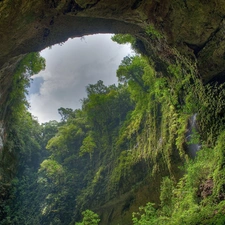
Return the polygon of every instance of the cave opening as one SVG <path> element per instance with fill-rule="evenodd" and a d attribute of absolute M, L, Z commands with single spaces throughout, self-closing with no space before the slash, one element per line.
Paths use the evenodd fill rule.
<path fill-rule="evenodd" d="M 157 211 L 149 204 L 143 209 L 151 212 L 155 221 L 180 221 L 192 224 L 224 221 L 224 154 L 224 89 L 211 87 L 205 91 L 204 85 L 209 81 L 222 83 L 225 69 L 224 58 L 225 41 L 224 36 L 224 4 L 213 0 L 207 4 L 192 0 L 188 2 L 172 0 L 165 1 L 129 0 L 104 1 L 94 0 L 64 0 L 18 1 L 14 4 L 9 0 L 0 1 L 0 26 L 0 67 L 0 102 L 2 109 L 0 116 L 0 135 L 1 162 L 0 173 L 1 189 L 0 208 L 0 224 L 69 224 L 81 219 L 81 211 L 92 206 L 101 217 L 101 224 L 132 224 L 132 212 L 138 211 L 138 207 L 149 201 L 156 203 Z M 11 88 L 15 68 L 27 53 L 40 51 L 49 46 L 59 43 L 64 43 L 69 38 L 77 38 L 97 33 L 129 33 L 137 38 L 138 49 L 152 62 L 154 71 L 159 79 L 157 84 L 153 78 L 149 87 L 155 87 L 155 96 L 150 96 L 151 92 L 135 89 L 143 95 L 138 99 L 139 107 L 129 125 L 130 133 L 123 133 L 130 139 L 122 138 L 116 125 L 121 126 L 121 118 L 126 122 L 126 117 L 117 117 L 118 113 L 114 113 L 115 121 L 107 120 L 116 107 L 119 112 L 128 101 L 124 101 L 119 108 L 116 103 L 103 114 L 105 107 L 95 111 L 95 124 L 100 121 L 110 121 L 110 129 L 84 126 L 85 117 L 75 121 L 75 126 L 64 126 L 48 147 L 52 154 L 50 159 L 45 148 L 48 140 L 58 132 L 54 124 L 49 124 L 52 129 L 50 134 L 47 126 L 39 129 L 39 125 L 35 121 L 27 123 L 32 120 L 29 114 L 19 114 L 13 104 L 18 103 L 17 94 L 11 95 L 18 86 L 18 82 Z M 87 84 L 97 82 L 88 79 L 90 73 L 83 73 L 84 69 L 91 67 L 91 72 L 98 74 L 92 69 L 99 63 L 82 64 L 83 68 L 73 71 L 67 76 L 59 68 L 63 69 L 62 61 L 72 59 L 70 64 L 74 67 L 78 60 L 72 54 L 67 57 L 62 57 L 52 66 L 59 74 L 51 80 L 50 72 L 34 77 L 35 86 L 31 91 L 34 104 L 38 105 L 38 97 L 42 97 L 42 104 L 39 111 L 44 111 L 55 99 L 49 100 L 43 93 L 47 94 L 51 91 L 61 99 L 55 101 L 61 103 L 67 100 L 74 101 L 75 93 L 64 94 L 63 88 L 77 90 L 83 85 L 83 92 L 86 85 L 83 81 L 88 80 Z M 183 169 L 186 156 L 183 151 L 188 118 L 191 113 L 198 116 L 203 139 L 208 146 L 203 145 L 198 157 L 186 166 L 185 177 Z M 17 192 L 10 195 L 17 197 L 8 204 L 10 185 Z M 157 100 L 162 101 L 163 107 L 154 107 Z M 75 74 L 81 74 L 82 81 L 74 80 Z M 4 117 L 13 112 L 16 116 L 12 119 Z M 8 96 L 15 97 L 13 101 L 7 102 Z M 161 109 L 164 113 L 159 113 L 160 119 L 154 120 Z M 79 56 L 84 52 L 72 50 Z M 106 67 L 111 63 L 104 57 Z M 68 86 L 77 83 L 79 88 Z M 39 138 L 46 137 L 43 142 L 39 142 Z M 18 181 L 13 179 L 19 172 Z M 142 123 L 139 123 L 138 118 L 144 118 Z M 112 143 L 118 136 L 119 142 Z M 96 60 L 96 54 L 89 54 Z M 140 168 L 138 162 L 145 162 Z M 145 81 L 149 81 L 149 76 L 145 76 Z M 87 61 L 87 57 L 82 57 L 83 61 Z M 160 120 L 161 129 L 157 129 Z M 39 183 L 39 189 L 33 188 Z M 63 107 L 78 108 L 68 105 Z M 47 130 L 45 136 L 42 128 Z M 55 53 L 55 57 L 63 54 Z M 211 196 L 213 189 L 217 191 Z M 40 162 L 43 169 L 39 170 Z M 57 106 L 54 111 L 57 115 Z M 83 129 L 88 132 L 79 132 Z M 176 182 L 181 185 L 174 186 Z M 45 86 L 45 82 L 51 85 Z M 20 201 L 24 197 L 26 201 Z M 82 43 L 87 44 L 85 39 Z M 205 189 L 209 190 L 206 194 Z"/>
<path fill-rule="evenodd" d="M 56 110 L 62 107 L 76 109 L 81 107 L 81 101 L 86 95 L 85 89 L 87 85 L 96 83 L 98 80 L 102 80 L 106 86 L 114 84 L 117 84 L 116 70 L 124 57 L 128 55 L 133 55 L 134 53 L 129 44 L 119 45 L 111 40 L 112 34 L 95 34 L 97 35 L 92 35 L 71 39 L 62 44 L 58 44 L 41 51 L 41 56 L 46 59 L 46 69 L 36 75 L 32 76 L 32 80 L 28 91 L 29 93 L 27 97 L 30 104 L 30 112 L 42 123 L 52 120 L 59 120 L 60 116 Z"/>

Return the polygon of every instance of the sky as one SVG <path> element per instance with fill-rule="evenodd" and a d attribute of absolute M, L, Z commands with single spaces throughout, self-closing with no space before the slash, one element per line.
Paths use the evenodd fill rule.
<path fill-rule="evenodd" d="M 46 68 L 38 74 L 33 76 L 30 88 L 28 89 L 29 93 L 28 98 L 30 105 L 29 111 L 36 117 L 37 117 L 40 124 L 52 120 L 60 120 L 60 116 L 58 113 L 58 108 L 62 107 L 76 109 L 81 107 L 81 103 L 80 100 L 87 96 L 85 89 L 88 84 L 93 84 L 102 79 L 105 85 L 117 84 L 116 71 L 121 61 L 125 56 L 134 54 L 129 45 L 119 45 L 111 40 L 111 34 L 99 34 L 97 35 L 92 35 L 79 38 L 70 39 L 62 45 L 55 45 L 42 51 L 40 55 L 46 59 Z"/>

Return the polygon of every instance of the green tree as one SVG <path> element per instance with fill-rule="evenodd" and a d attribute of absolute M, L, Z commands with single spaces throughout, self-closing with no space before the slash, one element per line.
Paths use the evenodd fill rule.
<path fill-rule="evenodd" d="M 38 73 L 45 68 L 45 59 L 39 55 L 41 54 L 37 52 L 33 52 L 26 55 L 25 57 L 20 63 L 19 67 L 23 73 L 29 76 L 29 77 L 33 75 Z"/>
<path fill-rule="evenodd" d="M 93 155 L 94 150 L 96 147 L 96 143 L 95 143 L 93 138 L 91 134 L 91 132 L 89 135 L 85 137 L 82 143 L 82 147 L 81 145 L 79 155 L 82 156 L 86 153 L 88 153 L 90 156 L 90 160 L 92 157 L 92 153 Z"/>
<path fill-rule="evenodd" d="M 58 113 L 59 113 L 61 117 L 61 121 L 64 122 L 70 118 L 73 114 L 73 110 L 70 108 L 65 108 L 61 107 L 58 109 Z"/>
<path fill-rule="evenodd" d="M 82 222 L 76 222 L 75 225 L 98 225 L 100 221 L 99 216 L 97 214 L 90 210 L 85 210 L 87 211 L 82 212 L 83 218 Z"/>
<path fill-rule="evenodd" d="M 134 82 L 139 85 L 142 89 L 143 91 L 147 92 L 149 87 L 145 85 L 143 78 L 144 70 L 146 63 L 140 56 L 126 56 L 122 61 L 117 71 L 117 75 L 119 82 L 126 83 L 127 83 L 130 81 Z"/>
<path fill-rule="evenodd" d="M 58 131 L 59 126 L 60 126 L 59 122 L 55 121 L 57 120 L 51 120 L 53 121 L 46 122 L 41 124 L 41 132 L 42 130 L 41 136 L 41 140 L 42 148 L 44 149 L 46 146 L 49 140 L 55 136 Z"/>
<path fill-rule="evenodd" d="M 125 44 L 130 43 L 131 45 L 135 45 L 134 44 L 136 40 L 132 35 L 128 34 L 116 34 L 111 37 L 112 41 L 117 42 L 119 44 Z"/>
<path fill-rule="evenodd" d="M 157 220 L 157 217 L 156 210 L 153 203 L 147 203 L 145 207 L 139 207 L 139 211 L 141 212 L 134 212 L 132 216 L 132 220 L 134 225 L 143 225 L 158 224 L 156 220 Z"/>
<path fill-rule="evenodd" d="M 86 91 L 89 98 L 92 94 L 104 94 L 108 92 L 109 92 L 109 88 L 107 86 L 105 86 L 102 80 L 100 80 L 95 84 L 90 84 L 86 87 Z M 111 88 L 116 86 L 114 85 L 113 85 L 110 88 L 113 89 Z"/>
<path fill-rule="evenodd" d="M 62 166 L 57 161 L 50 159 L 45 159 L 40 165 L 39 174 L 44 177 L 45 177 L 51 181 L 49 182 L 53 182 L 57 184 L 61 182 L 64 175 L 64 170 Z"/>

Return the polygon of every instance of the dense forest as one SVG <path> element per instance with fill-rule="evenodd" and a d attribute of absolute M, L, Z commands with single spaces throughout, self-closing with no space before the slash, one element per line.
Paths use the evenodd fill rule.
<path fill-rule="evenodd" d="M 225 173 L 224 169 L 225 157 L 225 117 L 224 113 L 225 101 L 224 85 L 217 83 L 204 84 L 196 74 L 196 69 L 191 62 L 182 58 L 165 68 L 165 73 L 158 72 L 154 62 L 145 55 L 136 39 L 129 35 L 115 35 L 112 39 L 121 44 L 129 42 L 136 51 L 136 56 L 126 56 L 122 61 L 117 71 L 119 84 L 107 86 L 101 81 L 86 87 L 87 97 L 82 100 L 82 109 L 59 108 L 61 122 L 53 121 L 41 124 L 27 111 L 26 91 L 31 76 L 45 68 L 45 60 L 37 53 L 30 53 L 19 63 L 14 75 L 10 94 L 6 102 L 6 111 L 1 112 L 7 134 L 1 155 L 0 178 L 0 224 L 58 225 L 132 224 L 136 225 L 153 224 L 225 224 Z M 160 38 L 160 34 L 149 28 L 147 33 L 154 38 Z"/>

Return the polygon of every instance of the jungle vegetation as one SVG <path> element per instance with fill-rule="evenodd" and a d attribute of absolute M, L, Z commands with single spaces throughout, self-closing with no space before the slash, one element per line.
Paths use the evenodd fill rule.
<path fill-rule="evenodd" d="M 196 68 L 186 60 L 182 59 L 168 66 L 165 74 L 158 72 L 154 69 L 154 62 L 137 52 L 136 56 L 128 56 L 123 59 L 117 71 L 119 85 L 105 86 L 103 82 L 99 81 L 95 84 L 89 84 L 86 89 L 87 97 L 82 100 L 82 109 L 59 108 L 59 112 L 62 118 L 60 122 L 52 121 L 40 125 L 27 110 L 27 104 L 25 94 L 26 87 L 29 83 L 30 76 L 44 68 L 44 60 L 38 53 L 32 53 L 26 56 L 18 66 L 13 79 L 12 90 L 7 103 L 7 112 L 5 116 L 7 135 L 3 150 L 1 154 L 1 172 L 0 225 L 13 224 L 59 225 L 78 224 L 88 225 L 105 224 L 101 220 L 104 209 L 104 204 L 132 190 L 134 193 L 145 184 L 154 182 L 160 190 L 159 194 L 152 192 L 158 200 L 154 202 L 144 202 L 137 211 L 130 215 L 130 219 L 120 224 L 132 224 L 136 225 L 153 224 L 225 224 L 225 178 L 224 174 L 225 148 L 224 109 L 225 105 L 224 84 L 203 84 L 196 74 Z M 191 158 L 188 152 L 187 132 L 189 119 L 193 114 L 197 115 L 197 130 L 193 131 L 191 143 L 200 143 L 201 147 L 195 158 Z M 122 43 L 130 42 L 135 49 L 135 39 L 128 35 L 114 35 L 113 40 Z M 135 200 L 131 199 L 121 213 L 127 212 Z M 153 34 L 155 38 L 160 38 L 159 34 Z M 152 33 L 153 28 L 149 28 L 148 33 Z M 146 201 L 152 197 L 146 197 Z M 110 220 L 110 224 L 116 223 Z"/>

